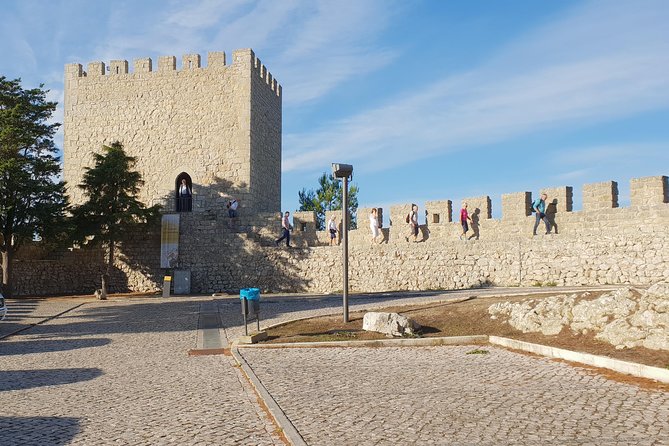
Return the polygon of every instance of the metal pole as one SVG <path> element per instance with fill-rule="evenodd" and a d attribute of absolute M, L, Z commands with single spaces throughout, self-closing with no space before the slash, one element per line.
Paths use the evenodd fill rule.
<path fill-rule="evenodd" d="M 349 320 L 348 289 L 348 222 L 349 218 L 348 199 L 348 177 L 343 177 L 343 198 L 342 203 L 343 213 L 343 220 L 342 224 L 343 230 L 343 321 L 348 324 Z"/>

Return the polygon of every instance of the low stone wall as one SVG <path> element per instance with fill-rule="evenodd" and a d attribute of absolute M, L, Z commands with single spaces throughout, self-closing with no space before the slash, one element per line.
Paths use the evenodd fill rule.
<path fill-rule="evenodd" d="M 436 244 L 419 243 L 400 246 L 384 245 L 349 248 L 349 287 L 355 291 L 419 290 L 452 289 L 484 286 L 579 285 L 620 284 L 649 285 L 669 276 L 669 235 L 664 231 L 635 237 L 596 235 L 581 237 L 550 236 L 533 239 L 516 238 L 503 242 L 477 241 L 463 242 L 459 241 Z M 341 290 L 341 250 L 336 248 L 317 247 L 270 254 L 274 261 L 284 264 L 289 273 L 299 277 L 303 291 L 327 293 Z M 273 283 L 265 281 L 267 288 L 278 290 Z"/>
<path fill-rule="evenodd" d="M 35 257 L 39 249 L 34 247 L 22 251 L 14 263 L 13 284 L 16 296 L 36 296 L 86 294 L 91 294 L 101 286 L 101 276 L 105 270 L 106 252 L 100 247 L 85 247 L 75 249 L 41 253 L 44 260 Z M 141 235 L 121 245 L 117 254 L 114 267 L 111 273 L 110 292 L 124 292 L 133 291 L 142 292 L 159 291 L 162 281 L 162 272 L 159 267 L 160 255 L 160 233 L 154 230 Z"/>
<path fill-rule="evenodd" d="M 465 288 L 492 285 L 500 286 L 625 284 L 649 285 L 669 276 L 669 235 L 663 227 L 653 232 L 611 235 L 603 233 L 577 237 L 560 235 L 531 238 L 511 237 L 505 241 L 452 241 L 437 243 L 406 243 L 399 245 L 351 246 L 349 253 L 349 283 L 352 291 L 424 290 Z M 341 251 L 339 247 L 280 248 L 261 245 L 241 235 L 220 245 L 210 245 L 208 259 L 191 266 L 193 292 L 202 293 L 237 290 L 242 287 L 255 286 L 267 291 L 293 291 L 323 293 L 339 292 L 342 288 Z M 15 265 L 16 292 L 24 295 L 88 293 L 98 287 L 103 261 L 102 252 L 73 253 L 60 259 L 44 261 L 37 260 L 17 261 Z M 159 290 L 163 272 L 157 263 L 146 265 L 133 262 L 126 254 L 125 260 L 117 262 L 114 279 L 115 291 L 152 291 Z M 159 258 L 159 241 L 154 239 L 155 247 L 147 257 Z M 220 250 L 228 254 L 221 257 Z"/>

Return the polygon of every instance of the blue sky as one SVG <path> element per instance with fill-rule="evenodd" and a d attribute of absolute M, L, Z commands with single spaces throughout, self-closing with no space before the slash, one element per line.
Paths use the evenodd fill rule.
<path fill-rule="evenodd" d="M 606 1 L 467 1 L 319 0 L 63 1 L 0 0 L 3 9 L 0 25 L 0 74 L 10 78 L 21 77 L 28 88 L 44 82 L 54 100 L 62 102 L 63 64 L 173 55 L 252 48 L 283 86 L 283 161 L 282 208 L 294 211 L 301 187 L 316 187 L 316 177 L 334 162 L 353 163 L 361 207 L 452 198 L 455 208 L 463 197 L 491 195 L 495 216 L 499 216 L 499 194 L 565 185 L 575 186 L 575 207 L 579 208 L 581 184 L 617 179 L 623 205 L 628 201 L 629 178 L 669 174 L 669 6 L 668 0 Z M 55 120 L 63 119 L 60 108 Z"/>

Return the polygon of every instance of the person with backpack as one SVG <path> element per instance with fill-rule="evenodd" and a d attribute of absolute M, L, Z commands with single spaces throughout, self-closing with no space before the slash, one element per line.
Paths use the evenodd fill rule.
<path fill-rule="evenodd" d="M 543 220 L 545 224 L 546 230 L 546 235 L 550 234 L 551 228 L 550 222 L 546 216 L 546 207 L 547 193 L 541 193 L 540 197 L 532 203 L 532 210 L 535 214 L 536 218 L 535 223 L 533 230 L 533 236 L 537 236 L 537 229 L 541 221 Z"/>
<path fill-rule="evenodd" d="M 412 204 L 411 212 L 406 216 L 406 221 L 409 225 L 410 231 L 408 236 L 413 236 L 413 241 L 417 243 L 417 238 L 419 230 L 418 219 L 418 207 L 416 204 Z M 409 241 L 409 237 L 406 237 L 407 242 Z"/>

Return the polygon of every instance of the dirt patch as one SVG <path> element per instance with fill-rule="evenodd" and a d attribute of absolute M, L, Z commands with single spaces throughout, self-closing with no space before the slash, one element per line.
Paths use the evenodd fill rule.
<path fill-rule="evenodd" d="M 559 335 L 547 336 L 537 333 L 524 333 L 499 320 L 491 320 L 487 310 L 490 305 L 499 302 L 520 302 L 533 299 L 544 299 L 547 295 L 535 295 L 477 298 L 461 302 L 384 308 L 382 311 L 397 312 L 415 320 L 423 327 L 421 337 L 465 336 L 470 335 L 493 335 L 570 350 L 589 353 L 663 368 L 669 368 L 669 351 L 652 350 L 641 347 L 618 350 L 612 345 L 595 339 L 593 334 L 575 334 L 566 326 Z M 350 323 L 343 323 L 341 315 L 320 317 L 288 323 L 269 330 L 267 343 L 302 342 L 384 339 L 385 335 L 362 331 L 362 320 L 365 312 L 355 312 L 350 314 Z M 592 292 L 586 299 L 595 299 L 605 292 Z"/>

